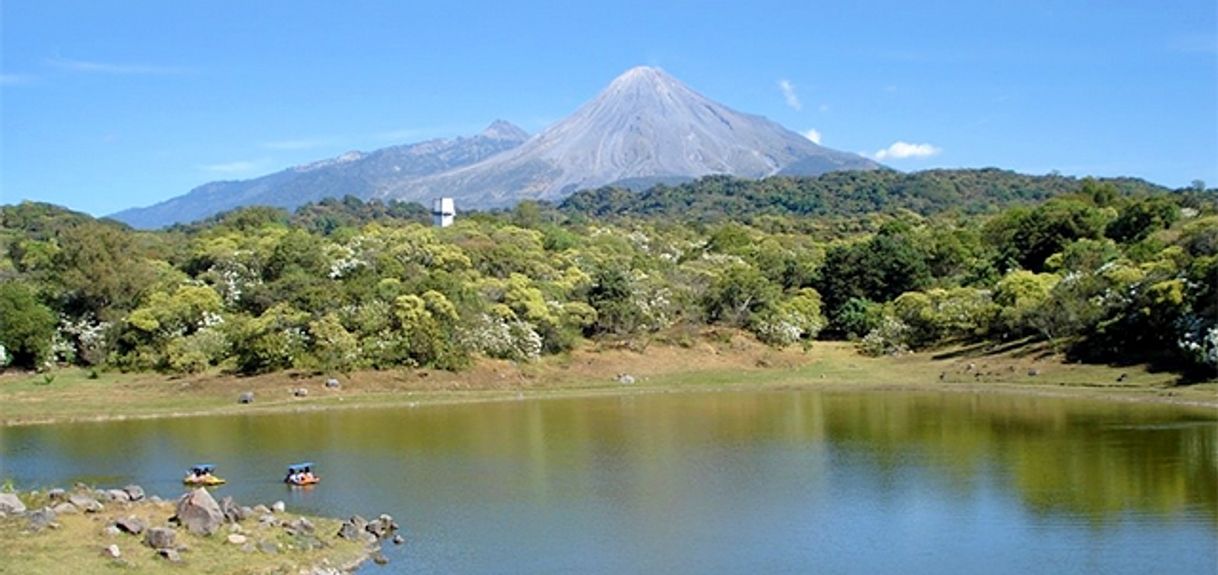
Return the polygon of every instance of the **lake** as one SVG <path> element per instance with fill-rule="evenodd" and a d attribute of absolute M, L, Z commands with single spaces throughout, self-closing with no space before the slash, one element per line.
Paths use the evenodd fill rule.
<path fill-rule="evenodd" d="M 212 417 L 0 428 L 0 476 L 26 488 L 86 482 L 108 487 L 134 482 L 165 498 L 181 494 L 179 479 L 191 463 L 212 462 L 230 483 L 215 492 L 249 504 L 283 499 L 293 509 L 328 515 L 391 513 L 402 525 L 408 544 L 386 547 L 389 567 L 365 566 L 366 573 L 1031 573 L 1214 573 L 1218 566 L 1218 413 L 1213 410 L 1001 394 L 922 392 L 769 391 L 647 394 L 273 415 Z M 279 483 L 287 463 L 313 460 L 324 481 L 314 489 L 294 491 Z"/>

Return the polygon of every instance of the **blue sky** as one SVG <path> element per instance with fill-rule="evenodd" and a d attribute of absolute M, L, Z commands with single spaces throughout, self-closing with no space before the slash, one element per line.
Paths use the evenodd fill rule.
<path fill-rule="evenodd" d="M 871 155 L 900 170 L 994 166 L 1032 173 L 1136 176 L 1169 186 L 1185 186 L 1197 178 L 1218 185 L 1218 9 L 1212 0 L 1151 1 L 819 2 L 714 1 L 680 2 L 433 2 L 112 1 L 4 0 L 0 15 L 0 203 L 42 200 L 99 215 L 180 195 L 209 180 L 247 178 L 348 151 L 474 133 L 498 117 L 535 132 L 570 113 L 627 68 L 641 64 L 660 66 L 698 91 L 735 109 L 769 117 L 800 133 L 815 131 L 824 146 Z"/>

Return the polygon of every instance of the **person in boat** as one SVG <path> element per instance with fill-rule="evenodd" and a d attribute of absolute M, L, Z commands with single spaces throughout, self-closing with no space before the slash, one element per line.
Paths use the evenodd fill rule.
<path fill-rule="evenodd" d="M 311 464 L 298 464 L 289 466 L 287 475 L 284 480 L 287 483 L 294 485 L 309 485 L 317 482 L 318 478 L 313 473 L 311 469 Z"/>
<path fill-rule="evenodd" d="M 214 466 L 208 465 L 196 465 L 191 468 L 184 480 L 185 483 L 192 484 L 210 484 L 218 481 L 213 474 Z"/>

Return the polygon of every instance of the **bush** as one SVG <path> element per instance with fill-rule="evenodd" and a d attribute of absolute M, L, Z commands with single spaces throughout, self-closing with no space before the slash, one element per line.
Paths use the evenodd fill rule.
<path fill-rule="evenodd" d="M 52 345 L 56 332 L 57 318 L 53 311 L 39 302 L 29 288 L 16 282 L 7 282 L 0 285 L 0 345 L 4 345 L 5 355 L 12 365 L 29 369 L 38 367 L 52 359 Z"/>

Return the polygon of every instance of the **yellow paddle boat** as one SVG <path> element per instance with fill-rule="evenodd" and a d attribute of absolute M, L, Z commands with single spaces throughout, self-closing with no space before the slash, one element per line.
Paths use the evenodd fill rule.
<path fill-rule="evenodd" d="M 184 485 L 197 486 L 213 486 L 225 484 L 226 480 L 214 475 L 215 466 L 211 464 L 199 464 L 192 467 L 182 481 Z"/>

